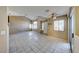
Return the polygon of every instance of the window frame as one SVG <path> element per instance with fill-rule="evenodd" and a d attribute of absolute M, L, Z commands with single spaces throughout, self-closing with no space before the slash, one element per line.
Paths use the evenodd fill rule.
<path fill-rule="evenodd" d="M 33 30 L 34 29 L 37 29 L 38 28 L 37 25 L 38 24 L 37 21 L 35 21 L 34 21 L 32 25 Z M 35 22 L 37 23 L 35 25 Z"/>
<path fill-rule="evenodd" d="M 64 32 L 65 30 L 65 20 L 61 19 L 59 20 L 54 20 L 53 25 L 54 30 L 53 28 L 54 31 Z M 60 21 L 63 21 L 63 29 L 62 30 L 58 29 L 61 28 L 59 24 L 60 24 Z M 55 27 L 55 22 L 58 22 L 57 26 L 58 25 L 57 27 L 59 28 L 56 30 Z"/>

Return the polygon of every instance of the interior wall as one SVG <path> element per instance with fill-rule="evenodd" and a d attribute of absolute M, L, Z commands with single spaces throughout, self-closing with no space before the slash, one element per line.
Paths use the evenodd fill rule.
<path fill-rule="evenodd" d="M 9 36 L 8 31 L 8 21 L 7 12 L 7 8 L 3 6 L 0 6 L 0 54 L 2 52 L 3 53 L 8 52 L 9 48 L 8 50 L 8 43 L 9 39 L 8 41 L 8 34 Z"/>
<path fill-rule="evenodd" d="M 75 32 L 74 41 L 74 45 L 73 43 L 74 47 L 72 48 L 74 48 L 73 52 L 78 53 L 79 53 L 79 6 L 73 8 L 75 8 L 75 14 L 74 12 L 75 16 Z"/>
<path fill-rule="evenodd" d="M 64 27 L 64 31 L 54 31 L 54 21 L 51 17 L 50 21 L 48 21 L 48 35 L 51 36 L 56 37 L 62 39 L 68 40 L 68 21 L 67 16 L 59 16 L 61 17 L 56 17 L 58 18 L 54 20 L 64 20 L 65 21 L 64 24 L 65 22 Z"/>
<path fill-rule="evenodd" d="M 23 32 L 21 31 L 26 31 L 30 30 L 29 25 L 31 22 L 29 19 L 23 16 L 9 16 L 9 25 L 10 35 L 12 33 Z"/>
<path fill-rule="evenodd" d="M 75 35 L 78 35 L 79 37 L 79 6 L 77 7 L 75 7 Z"/>

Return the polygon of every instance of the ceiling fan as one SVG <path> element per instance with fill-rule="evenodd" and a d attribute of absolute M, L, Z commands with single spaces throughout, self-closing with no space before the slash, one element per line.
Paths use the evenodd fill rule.
<path fill-rule="evenodd" d="M 53 14 L 51 10 L 48 9 L 44 11 L 47 12 L 49 14 L 48 17 L 49 18 L 51 18 L 56 19 L 57 15 L 56 17 L 57 14 L 53 12 Z"/>
<path fill-rule="evenodd" d="M 48 18 L 41 16 L 37 16 L 36 20 L 46 20 Z"/>
<path fill-rule="evenodd" d="M 51 18 L 56 19 L 57 18 L 56 13 L 53 13 L 49 15 L 48 14 L 48 18 Z"/>

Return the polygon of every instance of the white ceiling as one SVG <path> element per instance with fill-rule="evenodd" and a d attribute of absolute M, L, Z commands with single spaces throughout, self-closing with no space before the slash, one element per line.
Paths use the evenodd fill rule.
<path fill-rule="evenodd" d="M 31 19 L 31 20 L 35 20 L 38 16 L 47 17 L 49 16 L 47 15 L 50 15 L 52 13 L 56 13 L 58 17 L 59 16 L 64 15 L 69 13 L 69 8 L 71 7 L 67 6 L 9 6 L 8 9 L 8 15 L 22 16 L 25 16 Z M 50 10 L 50 12 L 46 12 L 46 10 Z"/>

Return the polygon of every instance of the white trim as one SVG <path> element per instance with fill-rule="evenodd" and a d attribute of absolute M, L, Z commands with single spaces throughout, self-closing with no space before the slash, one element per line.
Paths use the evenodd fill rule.
<path fill-rule="evenodd" d="M 7 44 L 7 51 L 5 52 L 9 53 L 9 26 L 7 26 L 7 40 L 6 38 Z"/>

